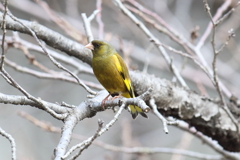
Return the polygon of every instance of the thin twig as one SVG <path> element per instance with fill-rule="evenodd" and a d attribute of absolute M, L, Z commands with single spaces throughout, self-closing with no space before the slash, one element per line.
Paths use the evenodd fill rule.
<path fill-rule="evenodd" d="M 213 149 L 217 152 L 224 156 L 227 159 L 235 160 L 239 160 L 240 159 L 240 155 L 238 154 L 236 154 L 232 152 L 224 150 L 219 144 L 215 142 L 210 138 L 206 136 L 200 132 L 197 131 L 194 127 L 190 127 L 186 122 L 182 121 L 177 121 L 179 122 L 177 126 L 179 128 L 183 130 L 188 132 L 197 137 Z"/>
<path fill-rule="evenodd" d="M 60 61 L 73 67 L 77 69 L 76 70 L 75 72 L 79 73 L 83 73 L 91 75 L 93 75 L 93 72 L 91 68 L 83 65 L 79 63 L 79 62 L 72 58 L 68 56 L 66 56 L 55 51 L 50 49 L 46 48 L 47 52 L 53 56 L 53 57 L 59 61 Z M 19 33 L 17 32 L 13 32 L 13 37 L 7 36 L 5 38 L 7 42 L 7 43 L 12 44 L 7 46 L 12 47 L 19 49 L 23 46 L 24 47 L 28 49 L 30 51 L 35 51 L 42 54 L 46 55 L 45 51 L 44 53 L 43 51 L 39 45 L 34 45 L 36 44 L 31 43 L 20 38 L 16 33 Z M 0 36 L 1 41 L 2 40 L 2 36 Z"/>
<path fill-rule="evenodd" d="M 70 108 L 70 109 L 77 108 L 75 107 L 77 106 L 68 104 L 65 102 L 61 102 L 61 104 L 59 105 Z"/>
<path fill-rule="evenodd" d="M 220 45 L 220 47 L 217 51 L 216 49 L 216 54 L 219 54 L 228 44 L 231 39 L 231 38 L 235 37 L 235 34 L 233 29 L 230 29 L 228 32 L 229 34 L 226 41 L 225 42 L 221 47 Z"/>
<path fill-rule="evenodd" d="M 155 19 L 163 26 L 168 30 L 171 35 L 172 33 L 175 37 L 179 38 L 180 36 L 180 34 L 179 34 L 165 21 L 156 13 L 153 12 L 153 11 L 146 8 L 138 2 L 134 0 L 126 0 L 126 1 L 131 3 L 134 6 L 140 10 L 144 13 L 154 18 Z"/>
<path fill-rule="evenodd" d="M 16 160 L 16 144 L 14 139 L 11 135 L 7 133 L 0 127 L 0 135 L 4 136 L 6 138 L 10 141 L 11 146 L 12 160 Z"/>
<path fill-rule="evenodd" d="M 82 148 L 81 146 L 80 152 L 79 150 L 78 154 L 81 155 L 82 151 L 88 148 L 92 143 L 99 135 L 99 133 L 101 130 L 103 126 L 103 121 L 99 119 L 98 122 L 98 128 L 96 132 L 92 137 L 89 142 L 86 142 L 83 146 Z M 77 155 L 76 159 L 78 157 Z"/>
<path fill-rule="evenodd" d="M 40 105 L 34 101 L 29 99 L 25 96 L 9 95 L 4 94 L 0 93 L 0 102 L 4 104 L 22 105 L 29 105 L 29 106 L 38 108 L 43 110 L 44 108 Z M 64 118 L 68 115 L 69 111 L 72 111 L 68 108 L 59 106 L 59 105 L 47 102 L 39 99 L 39 101 L 43 104 L 49 108 L 50 108 L 58 113 L 63 115 L 64 117 Z"/>
<path fill-rule="evenodd" d="M 152 49 L 153 48 L 153 44 L 151 43 L 147 48 L 145 51 L 146 57 L 146 61 L 145 59 L 144 66 L 142 72 L 144 73 L 148 73 L 147 72 L 149 65 L 150 61 L 148 56 L 147 56 Z"/>
<path fill-rule="evenodd" d="M 147 9 L 147 8 L 136 1 L 134 0 L 126 0 L 126 1 L 131 3 L 131 5 L 132 5 L 142 12 L 143 13 L 141 13 L 135 9 L 134 8 L 127 5 L 127 7 L 129 7 L 129 9 L 140 16 L 147 22 L 151 24 L 158 30 L 161 32 L 162 32 L 168 36 L 176 42 L 180 44 L 186 51 L 188 53 L 191 55 L 193 55 L 193 53 L 191 50 L 191 43 L 189 43 L 187 39 L 186 39 L 180 34 L 175 30 L 165 21 L 156 13 L 151 10 Z M 157 19 L 155 20 L 163 26 L 158 25 L 155 21 L 144 15 L 145 14 L 149 16 L 154 18 L 152 19 Z"/>
<path fill-rule="evenodd" d="M 35 2 L 39 4 L 45 11 L 49 16 L 53 22 L 54 22 L 69 35 L 75 39 L 79 42 L 82 42 L 84 37 L 83 36 L 79 30 L 77 29 L 62 17 L 60 17 L 57 13 L 53 11 L 45 1 L 39 0 L 35 0 Z M 74 2 L 66 2 L 66 3 L 70 4 Z M 76 7 L 78 6 L 73 6 Z"/>
<path fill-rule="evenodd" d="M 7 82 L 11 85 L 16 88 L 20 91 L 29 99 L 35 102 L 44 108 L 44 110 L 50 114 L 57 119 L 62 120 L 65 116 L 61 114 L 56 113 L 55 111 L 51 109 L 44 105 L 40 99 L 38 99 L 31 95 L 18 84 L 5 70 L 6 69 L 2 68 L 2 73 L 8 80 Z"/>
<path fill-rule="evenodd" d="M 163 129 L 166 134 L 168 134 L 168 130 L 167 125 L 177 125 L 178 123 L 178 121 L 169 121 L 165 119 L 167 118 L 164 118 L 162 114 L 157 110 L 157 104 L 156 106 L 155 101 L 152 97 L 152 99 L 150 99 L 150 104 L 153 110 L 153 113 L 162 121 L 163 125 Z"/>
<path fill-rule="evenodd" d="M 202 64 L 197 57 L 195 57 L 181 51 L 182 50 L 177 50 L 174 48 L 170 46 L 166 45 L 162 43 L 157 43 L 156 41 L 152 40 L 151 41 L 155 43 L 155 45 L 161 46 L 170 51 L 178 54 L 185 57 L 190 59 L 202 69 L 210 79 L 211 81 L 212 79 L 211 73 L 210 75 L 209 73 L 205 66 L 202 65 Z"/>
<path fill-rule="evenodd" d="M 52 70 L 47 68 L 48 67 L 44 67 L 46 66 L 38 62 L 32 54 L 30 54 L 30 53 L 27 47 L 26 47 L 22 45 L 19 46 L 19 47 L 23 52 L 28 59 L 29 59 L 30 63 L 42 70 L 48 73 L 52 73 L 52 74 L 56 73 L 56 72 Z"/>
<path fill-rule="evenodd" d="M 3 65 L 0 66 L 1 75 L 1 77 L 2 75 L 4 79 L 6 79 L 7 82 L 11 85 L 16 88 L 24 94 L 27 98 L 32 100 L 40 105 L 49 113 L 54 117 L 58 119 L 63 119 L 63 115 L 55 113 L 54 111 L 44 105 L 43 104 L 42 102 L 31 95 L 20 86 L 11 76 L 7 73 L 3 67 Z M 4 57 L 4 51 L 5 53 L 4 45 L 5 39 L 5 35 L 4 33 L 3 38 L 2 43 L 3 41 L 2 50 L 3 50 L 2 57 Z M 7 2 L 5 2 L 5 7 L 7 10 Z M 5 58 L 2 58 L 1 64 L 3 64 L 3 59 Z M 9 14 L 6 9 L 6 14 Z M 5 19 L 5 16 L 7 16 L 5 14 L 4 19 Z M 6 30 L 6 25 L 5 28 Z"/>
<path fill-rule="evenodd" d="M 215 37 L 216 29 L 217 25 L 215 24 L 215 20 L 214 20 L 210 11 L 210 8 L 207 2 L 207 0 L 203 0 L 204 5 L 207 13 L 208 13 L 209 16 L 213 26 L 212 33 L 212 46 L 214 54 L 212 65 L 213 71 L 213 77 L 215 84 L 215 86 L 219 95 L 221 103 L 221 105 L 224 110 L 230 118 L 234 124 L 236 128 L 236 131 L 238 135 L 238 137 L 240 137 L 239 130 L 238 122 L 237 121 L 233 115 L 228 108 L 223 96 L 222 89 L 220 87 L 217 72 L 216 66 L 216 62 L 218 54 L 215 43 Z M 233 35 L 232 33 L 231 35 Z"/>
<path fill-rule="evenodd" d="M 5 41 L 6 31 L 7 33 L 6 28 L 6 16 L 8 12 L 8 7 L 7 9 L 8 1 L 9 0 L 5 0 L 4 3 L 4 10 L 3 17 L 3 21 L 1 25 L 2 31 L 3 29 L 2 44 L 2 48 L 1 46 L 2 50 L 1 59 L 0 66 L 0 70 L 2 70 L 4 64 L 5 54 Z"/>
<path fill-rule="evenodd" d="M 103 123 L 103 121 L 99 119 L 98 122 L 98 128 L 96 132 L 89 140 L 90 141 L 85 141 L 85 142 L 82 146 L 78 153 L 79 154 L 77 154 L 71 159 L 76 159 L 80 154 L 81 156 L 82 151 L 88 148 L 92 143 L 99 135 L 99 133 L 101 130 L 103 126 L 104 121 Z"/>
<path fill-rule="evenodd" d="M 91 24 L 90 24 L 91 22 L 94 18 L 100 11 L 101 10 L 95 10 L 87 19 L 86 13 L 82 13 L 82 15 L 81 13 L 83 21 L 86 34 L 87 34 L 88 42 L 90 43 L 93 39 L 94 41 L 94 39 L 91 29 Z"/>
<path fill-rule="evenodd" d="M 212 21 L 210 22 L 209 22 L 208 26 L 205 31 L 203 35 L 196 46 L 196 49 L 200 49 L 204 44 L 205 40 L 207 39 L 210 34 L 213 27 Z M 218 8 L 217 12 L 212 19 L 214 22 L 218 20 L 216 19 L 219 19 L 223 13 L 231 4 L 232 0 L 225 0 L 225 2 L 221 5 L 222 6 Z"/>
<path fill-rule="evenodd" d="M 93 12 L 88 18 L 89 22 L 91 22 L 100 11 L 98 10 L 97 10 L 93 11 Z"/>
<path fill-rule="evenodd" d="M 96 92 L 92 90 L 87 86 L 73 73 L 59 63 L 48 53 L 46 49 L 42 44 L 40 40 L 38 38 L 33 30 L 19 20 L 14 16 L 13 15 L 8 13 L 9 16 L 15 21 L 16 21 L 25 27 L 30 31 L 32 35 L 38 43 L 39 45 L 45 53 L 53 63 L 54 64 L 59 68 L 65 71 L 75 78 L 82 87 L 91 94 L 96 95 Z"/>
<path fill-rule="evenodd" d="M 237 6 L 235 6 L 225 14 L 224 14 L 222 18 L 221 18 L 216 21 L 215 22 L 216 25 L 218 25 L 222 22 L 228 17 L 229 17 L 229 15 L 233 13 L 240 4 L 240 1 L 238 1 L 236 5 Z"/>
<path fill-rule="evenodd" d="M 24 73 L 40 78 L 56 80 L 59 80 L 68 82 L 76 84 L 78 84 L 78 83 L 75 78 L 72 77 L 64 74 L 62 73 L 56 72 L 56 71 L 48 73 L 38 71 L 25 67 L 19 65 L 7 59 L 5 59 L 6 66 L 7 65 L 11 67 L 17 71 Z M 82 80 L 83 83 L 92 88 L 100 90 L 104 88 L 100 85 L 96 83 L 89 81 Z"/>
<path fill-rule="evenodd" d="M 33 123 L 35 125 L 39 127 L 44 130 L 55 133 L 61 133 L 61 128 L 56 127 L 50 124 L 39 120 L 34 117 L 23 111 L 18 111 L 17 114 L 22 117 Z"/>
<path fill-rule="evenodd" d="M 113 151 L 116 152 L 121 152 L 131 154 L 152 154 L 163 153 L 174 154 L 178 154 L 190 157 L 195 158 L 210 160 L 219 160 L 223 157 L 219 155 L 209 155 L 191 151 L 185 150 L 168 148 L 156 147 L 124 147 L 116 146 L 109 144 L 103 142 L 98 140 L 96 140 L 91 143 L 107 150 Z M 61 128 L 57 127 L 54 126 L 47 122 L 44 122 L 39 120 L 23 111 L 21 111 L 17 114 L 24 118 L 28 120 L 38 127 L 46 131 L 54 133 L 61 133 Z M 80 140 L 82 140 L 86 139 L 86 137 L 78 134 L 73 133 L 72 136 L 72 138 Z"/>
<path fill-rule="evenodd" d="M 44 105 L 42 102 L 31 95 L 20 86 L 11 76 L 7 73 L 3 67 L 4 53 L 5 52 L 4 45 L 5 39 L 5 35 L 4 33 L 3 38 L 2 43 L 3 41 L 2 49 L 3 51 L 2 55 L 2 59 L 1 63 L 2 65 L 0 67 L 1 74 L 6 81 L 11 85 L 16 88 L 24 94 L 27 98 L 32 100 L 40 105 L 49 113 L 54 117 L 58 119 L 63 119 L 63 115 L 55 113 L 54 111 Z M 5 2 L 5 7 L 6 13 L 4 13 L 9 15 L 9 14 L 6 9 L 7 9 L 7 2 Z M 5 26 L 5 32 L 6 30 L 6 24 Z M 4 20 L 6 16 L 5 14 L 4 18 Z"/>
<path fill-rule="evenodd" d="M 96 9 L 99 10 L 98 14 L 96 16 L 96 20 L 98 24 L 99 31 L 98 34 L 99 32 L 98 37 L 99 39 L 103 39 L 104 35 L 104 23 L 103 23 L 101 18 L 102 14 L 101 11 L 102 13 L 102 6 L 101 8 L 102 2 L 102 0 L 97 0 L 96 5 Z"/>
<path fill-rule="evenodd" d="M 150 39 L 156 41 L 157 43 L 161 43 L 160 42 L 147 28 L 142 22 L 138 19 L 124 6 L 120 0 L 114 0 L 119 8 L 140 28 Z M 177 78 L 181 85 L 187 88 L 188 88 L 187 84 L 186 83 L 180 74 L 178 70 L 174 64 L 171 64 L 171 59 L 164 48 L 161 46 L 157 46 L 158 49 L 161 53 L 166 61 L 169 65 L 170 69 L 171 67 L 174 74 Z"/>
<path fill-rule="evenodd" d="M 146 8 L 135 0 L 125 0 L 130 3 L 144 13 L 154 18 L 163 26 L 168 30 L 170 31 L 168 32 L 172 34 L 178 39 L 180 40 L 176 41 L 177 43 L 181 44 L 186 51 L 190 54 L 192 54 L 191 49 L 199 58 L 200 62 L 200 66 L 204 66 L 203 67 L 202 69 L 206 72 L 208 77 L 210 77 L 211 81 L 213 81 L 213 74 L 211 69 L 208 65 L 208 64 L 204 58 L 202 52 L 201 54 L 200 48 L 199 48 L 195 46 L 191 43 L 179 33 L 170 26 L 156 13 Z M 229 98 L 230 98 L 232 94 L 229 90 L 224 84 L 219 81 L 221 87 L 225 95 Z M 224 10 L 222 9 L 226 7 L 223 5 L 222 5 L 219 10 L 220 11 L 217 15 L 221 15 Z M 229 5 L 227 1 L 225 4 L 227 4 Z M 166 34 L 168 35 L 167 32 Z M 226 0 L 228 1 L 230 0 Z M 211 25 L 211 22 L 210 23 Z"/>
<path fill-rule="evenodd" d="M 118 118 L 122 112 L 124 108 L 126 105 L 126 103 L 123 103 L 116 114 L 115 115 L 113 119 L 103 128 L 98 132 L 97 137 L 101 136 L 104 133 L 118 120 Z M 80 148 L 84 147 L 84 145 L 90 142 L 93 137 L 93 136 L 91 137 L 79 144 L 72 147 L 62 158 L 62 159 L 66 159 L 70 154 L 78 148 Z M 73 159 L 79 156 L 82 153 L 78 154 L 80 153 L 77 154 L 74 156 L 69 159 Z"/>

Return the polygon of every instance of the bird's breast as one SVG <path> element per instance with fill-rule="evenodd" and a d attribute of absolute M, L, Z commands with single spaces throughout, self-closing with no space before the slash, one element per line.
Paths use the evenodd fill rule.
<path fill-rule="evenodd" d="M 95 75 L 98 80 L 108 92 L 113 93 L 123 93 L 127 92 L 127 89 L 121 76 L 117 69 L 117 68 L 114 62 L 111 58 L 111 56 L 108 57 L 102 58 L 93 58 L 92 63 L 93 70 Z"/>

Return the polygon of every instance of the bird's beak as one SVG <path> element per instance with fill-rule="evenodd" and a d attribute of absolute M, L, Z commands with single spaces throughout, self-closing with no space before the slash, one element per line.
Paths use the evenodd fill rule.
<path fill-rule="evenodd" d="M 85 48 L 87 48 L 91 50 L 94 50 L 94 47 L 92 43 L 90 43 L 86 45 Z"/>

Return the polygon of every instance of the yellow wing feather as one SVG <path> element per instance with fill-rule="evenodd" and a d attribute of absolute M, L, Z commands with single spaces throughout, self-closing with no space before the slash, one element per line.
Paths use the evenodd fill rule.
<path fill-rule="evenodd" d="M 125 63 L 123 63 L 123 59 L 117 54 L 115 54 L 113 55 L 114 59 L 115 65 L 117 69 L 123 80 L 128 92 L 129 92 L 129 93 L 131 97 L 131 98 L 135 97 L 131 83 L 130 77 L 128 71 L 128 70 Z M 129 96 L 128 98 L 130 98 Z"/>
<path fill-rule="evenodd" d="M 126 65 L 121 57 L 121 55 L 120 57 L 117 53 L 113 55 L 115 63 L 115 65 L 122 78 L 127 89 L 128 93 L 124 93 L 121 95 L 127 98 L 133 98 L 135 97 L 133 87 L 131 84 L 131 82 L 128 70 Z M 147 116 L 143 111 L 142 109 L 137 106 L 131 105 L 129 105 L 129 109 L 131 113 L 133 118 L 135 119 L 137 116 L 139 112 L 142 116 L 143 116 L 147 118 Z"/>

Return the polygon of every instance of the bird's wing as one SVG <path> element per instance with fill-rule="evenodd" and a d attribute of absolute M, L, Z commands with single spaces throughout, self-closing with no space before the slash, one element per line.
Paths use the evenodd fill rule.
<path fill-rule="evenodd" d="M 112 56 L 114 57 L 113 60 L 115 61 L 115 65 L 119 73 L 120 74 L 127 89 L 130 97 L 126 97 L 128 98 L 133 97 L 131 98 L 135 97 L 134 92 L 133 85 L 132 87 L 131 82 L 129 74 L 127 67 L 125 63 L 121 57 L 118 53 L 116 53 Z M 137 116 L 139 112 L 143 117 L 148 118 L 148 116 L 144 113 L 142 109 L 137 106 L 133 105 L 130 105 L 128 106 L 134 120 Z"/>
<path fill-rule="evenodd" d="M 115 53 L 113 56 L 113 57 L 115 64 L 116 67 L 123 80 L 126 87 L 131 97 L 135 97 L 133 90 L 133 85 L 132 87 L 131 82 L 129 74 L 127 67 L 125 63 L 121 57 L 118 53 Z"/>

